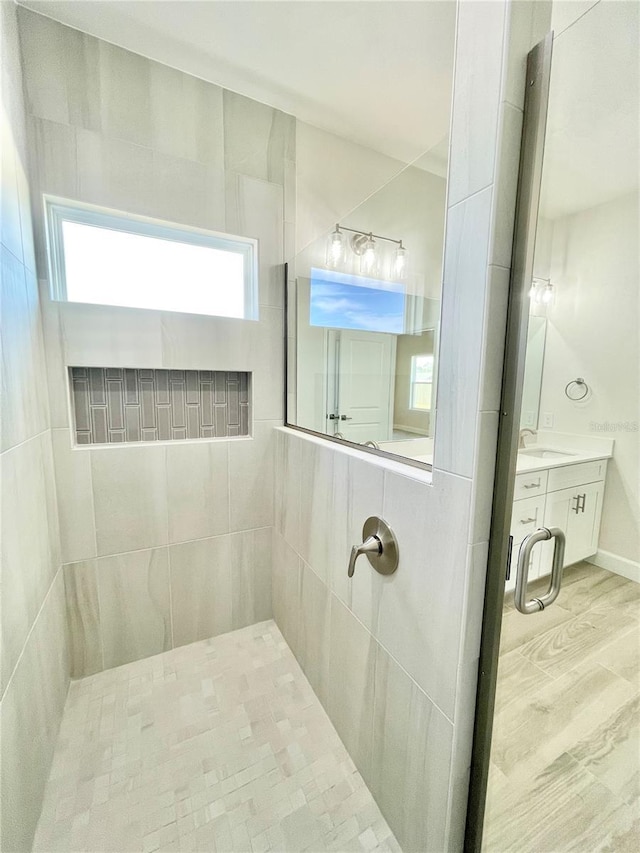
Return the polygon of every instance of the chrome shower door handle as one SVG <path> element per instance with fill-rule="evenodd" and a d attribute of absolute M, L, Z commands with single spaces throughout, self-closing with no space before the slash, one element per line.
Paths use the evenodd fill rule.
<path fill-rule="evenodd" d="M 565 536 L 562 530 L 556 527 L 546 528 L 542 527 L 536 530 L 527 536 L 521 544 L 518 557 L 516 584 L 514 598 L 514 602 L 518 611 L 526 615 L 542 611 L 556 600 L 561 588 L 565 543 Z M 546 593 L 539 598 L 532 598 L 527 601 L 528 572 L 532 549 L 539 541 L 545 541 L 555 538 L 551 578 L 549 587 Z"/>
<path fill-rule="evenodd" d="M 397 569 L 399 557 L 398 544 L 395 536 L 392 530 L 386 522 L 378 517 L 372 516 L 365 521 L 362 534 L 363 540 L 362 544 L 353 546 L 350 556 L 348 568 L 348 578 L 353 577 L 357 558 L 362 554 L 366 554 L 369 561 L 373 568 L 378 572 L 385 575 L 392 574 Z"/>

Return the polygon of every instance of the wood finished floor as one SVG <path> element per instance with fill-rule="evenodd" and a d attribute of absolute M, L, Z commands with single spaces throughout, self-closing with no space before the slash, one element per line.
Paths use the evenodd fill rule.
<path fill-rule="evenodd" d="M 640 851 L 640 585 L 586 563 L 580 563 L 566 570 L 560 597 L 553 606 L 539 614 L 524 616 L 514 609 L 512 595 L 505 601 L 488 799 L 484 835 L 484 850 L 488 853 L 556 853 L 565 851 L 627 853 Z M 546 579 L 538 585 L 544 591 Z"/>

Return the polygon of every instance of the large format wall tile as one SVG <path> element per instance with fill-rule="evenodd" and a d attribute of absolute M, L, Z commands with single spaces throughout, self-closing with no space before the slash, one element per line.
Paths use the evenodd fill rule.
<path fill-rule="evenodd" d="M 230 631 L 232 627 L 232 569 L 230 536 L 220 536 L 170 546 L 172 614 L 175 646 L 182 645 Z"/>
<path fill-rule="evenodd" d="M 267 421 L 255 421 L 253 438 L 240 440 L 229 444 L 230 531 L 234 532 L 273 525 L 274 481 L 274 427 L 279 424 Z"/>
<path fill-rule="evenodd" d="M 50 435 L 46 432 L 2 454 L 1 502 L 2 596 L 2 692 L 15 666 L 28 634 L 59 564 L 58 525 L 53 480 L 53 468 Z"/>
<path fill-rule="evenodd" d="M 102 670 L 104 666 L 102 650 L 102 640 L 95 559 L 64 565 L 64 581 L 66 600 L 66 611 L 69 630 L 70 660 L 70 673 L 72 678 L 81 678 Z"/>
<path fill-rule="evenodd" d="M 168 544 L 167 499 L 165 464 L 165 446 L 146 445 L 141 447 L 108 448 L 83 452 L 91 453 L 91 467 L 98 555 L 113 554 Z"/>
<path fill-rule="evenodd" d="M 330 652 L 330 678 L 328 686 L 326 709 L 349 753 L 368 784 L 372 784 L 373 715 L 376 642 L 367 630 L 337 598 L 333 597 L 331 603 Z"/>
<path fill-rule="evenodd" d="M 2 318 L 2 381 L 1 449 L 5 450 L 41 432 L 49 426 L 48 403 L 45 389 L 42 379 L 45 369 L 45 361 L 38 303 L 38 289 L 35 275 L 26 269 L 3 245 L 0 249 L 2 270 L 2 290 L 0 298 L 0 311 Z"/>
<path fill-rule="evenodd" d="M 445 250 L 444 283 L 442 302 L 442 326 L 456 346 L 441 347 L 438 383 L 437 437 L 434 448 L 434 464 L 436 468 L 468 477 L 472 477 L 476 415 L 478 410 L 479 384 L 482 371 L 483 325 L 486 304 L 487 268 L 490 251 L 490 230 L 493 188 L 490 187 L 449 209 Z"/>
<path fill-rule="evenodd" d="M 295 118 L 256 101 L 224 89 L 223 97 L 224 113 L 224 141 L 225 167 L 228 171 L 236 172 L 282 185 L 284 181 L 284 160 L 295 158 Z"/>
<path fill-rule="evenodd" d="M 169 650 L 172 646 L 170 602 L 169 557 L 167 548 L 148 549 L 96 560 L 96 567 L 100 619 L 105 669 Z"/>
<path fill-rule="evenodd" d="M 332 675 L 330 668 L 331 593 L 327 587 L 317 576 L 307 563 L 303 562 L 301 567 L 300 620 L 297 657 L 305 674 L 319 699 L 327 707 L 329 692 Z"/>
<path fill-rule="evenodd" d="M 297 657 L 300 650 L 299 642 L 300 630 L 300 584 L 301 562 L 299 556 L 275 530 L 273 536 L 272 577 L 273 615 L 288 644 Z"/>
<path fill-rule="evenodd" d="M 492 183 L 494 175 L 502 67 L 502 54 L 506 6 L 505 0 L 496 2 L 462 2 L 458 7 L 457 45 L 448 183 L 448 205 L 452 206 Z"/>
<path fill-rule="evenodd" d="M 2 765 L 0 798 L 3 806 L 3 815 L 0 845 L 6 851 L 29 851 L 40 812 L 43 790 L 49 774 L 50 765 L 69 683 L 69 663 L 67 650 L 63 580 L 59 572 L 46 598 L 7 691 L 0 704 Z"/>
<path fill-rule="evenodd" d="M 232 626 L 233 630 L 272 618 L 271 562 L 272 552 L 272 528 L 268 527 L 234 534 L 230 537 L 231 546 L 230 550 L 232 598 Z"/>
<path fill-rule="evenodd" d="M 445 835 L 447 788 L 441 781 L 449 778 L 453 726 L 411 679 L 385 651 L 378 645 L 375 675 L 375 704 L 371 782 L 374 796 L 405 852 L 438 851 L 446 848 Z"/>
<path fill-rule="evenodd" d="M 72 439 L 68 429 L 57 429 L 52 431 L 55 472 L 55 482 L 58 499 L 60 542 L 62 562 L 67 563 L 94 557 L 97 555 L 91 471 L 91 456 L 89 452 L 75 450 L 72 446 Z"/>
<path fill-rule="evenodd" d="M 177 444 L 166 448 L 169 543 L 175 543 L 218 535 L 229 531 L 228 442 L 207 442 L 194 444 Z"/>

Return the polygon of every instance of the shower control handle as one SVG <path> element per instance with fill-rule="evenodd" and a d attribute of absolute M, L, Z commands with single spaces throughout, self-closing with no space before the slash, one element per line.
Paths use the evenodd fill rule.
<path fill-rule="evenodd" d="M 355 564 L 358 557 L 363 554 L 370 554 L 380 555 L 383 549 L 382 542 L 376 535 L 371 535 L 360 545 L 355 545 L 352 547 L 348 569 L 348 577 L 353 577 L 355 569 Z"/>
<path fill-rule="evenodd" d="M 392 574 L 397 569 L 399 556 L 397 540 L 392 530 L 386 522 L 378 517 L 372 516 L 365 521 L 362 534 L 363 540 L 362 544 L 353 546 L 350 556 L 348 568 L 348 577 L 353 577 L 357 559 L 360 555 L 365 554 L 373 568 L 381 574 Z"/>

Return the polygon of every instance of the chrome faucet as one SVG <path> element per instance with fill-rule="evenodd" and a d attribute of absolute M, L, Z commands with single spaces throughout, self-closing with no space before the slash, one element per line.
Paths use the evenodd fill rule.
<path fill-rule="evenodd" d="M 368 446 L 373 448 L 379 450 L 380 448 L 378 443 L 372 440 L 368 440 L 368 441 L 363 442 L 363 446 Z"/>
<path fill-rule="evenodd" d="M 525 434 L 529 434 L 534 437 L 537 435 L 537 431 L 529 428 L 524 428 L 519 431 L 519 437 L 518 448 L 522 449 L 526 447 L 524 439 Z"/>

